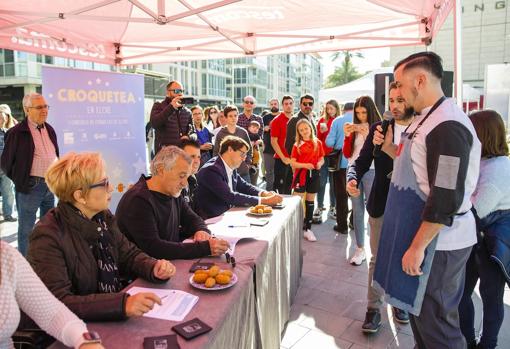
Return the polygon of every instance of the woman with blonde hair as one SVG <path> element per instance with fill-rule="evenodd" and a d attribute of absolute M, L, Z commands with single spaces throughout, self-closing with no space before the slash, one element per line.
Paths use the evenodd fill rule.
<path fill-rule="evenodd" d="M 315 196 L 319 189 L 320 181 L 320 176 L 319 171 L 324 163 L 324 150 L 321 141 L 315 135 L 312 125 L 308 120 L 303 118 L 298 121 L 296 125 L 296 141 L 291 152 L 291 160 L 290 164 L 294 173 L 292 185 L 293 194 L 299 196 L 305 200 L 304 238 L 312 242 L 317 240 L 311 229 L 314 207 Z"/>
<path fill-rule="evenodd" d="M 10 178 L 0 169 L 0 190 L 2 197 L 2 209 L 4 221 L 11 222 L 17 221 L 17 219 L 12 216 L 14 201 L 14 185 Z M 6 132 L 17 124 L 17 121 L 12 116 L 10 107 L 6 104 L 0 104 L 0 157 L 4 149 Z"/>
<path fill-rule="evenodd" d="M 85 320 L 98 321 L 119 320 L 134 316 L 140 316 L 152 309 L 155 303 L 161 304 L 160 298 L 152 293 L 139 293 L 131 296 L 121 290 L 138 276 L 153 282 L 162 283 L 168 280 L 175 272 L 175 266 L 168 261 L 153 259 L 140 250 L 119 231 L 115 218 L 108 208 L 113 188 L 105 172 L 105 165 L 99 153 L 83 153 L 79 154 L 70 152 L 51 165 L 46 174 L 45 179 L 49 188 L 59 199 L 58 205 L 47 213 L 36 225 L 31 235 L 28 253 L 28 260 L 36 272 L 52 293 L 80 317 Z"/>

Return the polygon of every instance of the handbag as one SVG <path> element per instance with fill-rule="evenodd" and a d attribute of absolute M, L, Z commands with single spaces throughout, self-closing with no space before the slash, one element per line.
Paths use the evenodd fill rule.
<path fill-rule="evenodd" d="M 338 170 L 339 166 L 340 159 L 341 159 L 342 152 L 341 148 L 340 150 L 335 149 L 329 153 L 326 157 L 327 161 L 327 167 L 329 172 L 334 172 Z"/>

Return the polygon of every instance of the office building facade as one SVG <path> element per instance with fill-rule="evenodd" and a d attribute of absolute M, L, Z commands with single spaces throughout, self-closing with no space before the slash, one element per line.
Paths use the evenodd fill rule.
<path fill-rule="evenodd" d="M 242 98 L 247 95 L 253 95 L 258 101 L 257 113 L 265 108 L 270 97 L 280 99 L 284 94 L 289 94 L 296 98 L 305 93 L 310 93 L 317 97 L 323 80 L 322 66 L 316 55 L 304 54 L 252 57 L 155 64 L 150 64 L 121 68 L 122 72 L 143 74 L 145 86 L 145 116 L 147 120 L 154 101 L 163 99 L 166 94 L 166 84 L 172 80 L 179 80 L 185 88 L 187 96 L 193 96 L 202 106 L 213 105 L 223 106 L 232 103 L 242 107 Z M 115 68 L 107 65 L 23 52 L 0 49 L 0 102 L 9 104 L 15 116 L 20 119 L 23 115 L 21 102 L 23 95 L 30 92 L 41 92 L 41 65 L 46 64 L 72 68 L 108 71 L 115 71 Z"/>
<path fill-rule="evenodd" d="M 486 65 L 491 64 L 510 63 L 510 0 L 462 0 L 462 70 L 463 82 L 483 91 Z M 429 47 L 429 50 L 436 52 L 443 58 L 445 70 L 454 70 L 454 50 L 453 13 L 451 13 L 437 36 Z M 424 50 L 425 46 L 411 46 L 390 48 L 390 62 L 394 64 L 410 54 Z"/>

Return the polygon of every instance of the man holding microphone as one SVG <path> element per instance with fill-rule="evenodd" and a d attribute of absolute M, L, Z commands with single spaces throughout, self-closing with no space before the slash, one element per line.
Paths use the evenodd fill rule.
<path fill-rule="evenodd" d="M 381 230 L 389 187 L 391 175 L 393 168 L 393 159 L 384 152 L 374 153 L 373 139 L 375 130 L 383 122 L 376 122 L 371 128 L 358 158 L 352 166 L 348 169 L 346 189 L 350 196 L 355 197 L 360 196 L 359 184 L 363 175 L 367 172 L 374 160 L 375 175 L 370 194 L 367 201 L 366 208 L 369 215 L 371 258 L 369 264 L 369 271 L 367 301 L 367 310 L 365 320 L 362 326 L 362 331 L 366 333 L 377 333 L 381 325 L 381 317 L 380 308 L 383 303 L 383 294 L 372 287 L 372 280 Z M 392 119 L 389 123 L 395 131 L 393 140 L 396 145 L 400 142 L 400 135 L 413 120 L 413 114 L 406 110 L 405 102 L 394 82 L 389 85 L 389 105 Z M 396 321 L 400 323 L 409 323 L 409 317 L 407 312 L 394 307 L 394 316 Z"/>

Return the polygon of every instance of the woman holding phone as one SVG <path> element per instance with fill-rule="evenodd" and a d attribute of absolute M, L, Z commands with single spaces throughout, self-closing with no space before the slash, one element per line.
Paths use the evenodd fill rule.
<path fill-rule="evenodd" d="M 370 96 L 361 96 L 356 101 L 354 105 L 354 112 L 353 123 L 346 123 L 344 126 L 345 139 L 344 137 L 343 155 L 348 159 L 348 165 L 352 166 L 358 157 L 369 132 L 370 126 L 376 122 L 381 120 L 381 117 L 374 102 Z M 360 195 L 357 197 L 350 197 L 351 201 L 353 214 L 353 222 L 357 247 L 354 254 L 350 260 L 351 264 L 358 266 L 366 259 L 364 248 L 364 235 L 365 226 L 364 219 L 365 205 L 370 193 L 375 172 L 373 162 L 369 170 L 365 173 L 359 183 Z"/>

